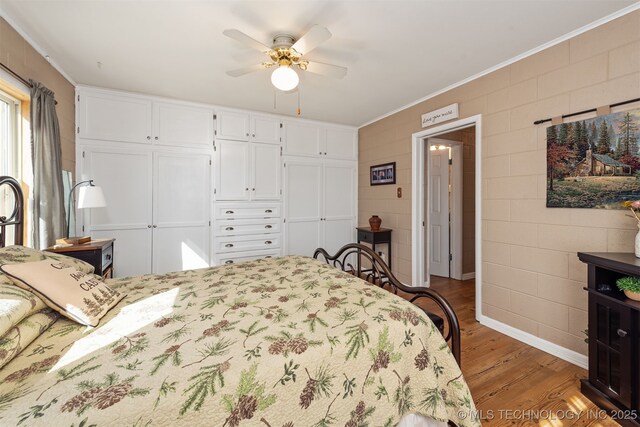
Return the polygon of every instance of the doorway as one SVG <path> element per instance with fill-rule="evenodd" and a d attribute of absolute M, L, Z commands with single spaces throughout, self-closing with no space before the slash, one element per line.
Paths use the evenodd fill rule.
<path fill-rule="evenodd" d="M 469 145 L 473 138 L 462 134 L 463 130 L 442 135 L 437 138 L 428 138 L 426 142 L 429 149 L 425 151 L 427 169 L 425 187 L 425 199 L 428 225 L 425 229 L 425 241 L 429 246 L 428 257 L 425 261 L 429 266 L 428 271 L 430 275 L 462 280 L 463 268 L 463 169 L 465 142 Z"/>
<path fill-rule="evenodd" d="M 481 188 L 481 114 L 423 130 L 412 135 L 412 283 L 416 286 L 430 286 L 432 275 L 432 253 L 439 250 L 438 256 L 445 269 L 435 273 L 447 276 L 446 266 L 449 266 L 449 276 L 464 280 L 475 278 L 476 296 L 476 317 L 481 318 L 481 264 Z M 457 205 L 455 193 L 449 198 L 448 185 L 442 185 L 443 177 L 447 176 L 452 187 L 456 174 L 443 160 L 448 158 L 448 150 L 453 160 L 455 150 L 462 150 L 461 158 L 463 166 L 461 182 L 462 194 L 461 207 Z M 435 244 L 431 237 L 436 227 L 440 227 L 440 241 Z M 472 144 L 465 144 L 465 140 L 458 138 L 462 133 L 473 138 Z M 442 210 L 431 204 L 438 201 L 433 196 L 437 192 Z M 432 162 L 439 163 L 442 167 L 439 174 Z M 441 219 L 434 221 L 429 217 L 436 217 L 437 212 Z M 449 147 L 439 151 L 440 144 Z M 438 159 L 438 152 L 447 153 Z M 447 140 L 441 144 L 434 139 Z M 455 220 L 462 213 L 462 221 Z M 452 255 L 450 261 L 447 256 L 447 252 Z M 443 210 L 448 206 L 449 212 Z M 449 251 L 445 250 L 449 243 Z M 437 148 L 431 149 L 434 144 Z"/>

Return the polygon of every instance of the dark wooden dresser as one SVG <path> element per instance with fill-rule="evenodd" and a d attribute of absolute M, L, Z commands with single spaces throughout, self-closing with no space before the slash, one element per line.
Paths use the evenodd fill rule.
<path fill-rule="evenodd" d="M 65 247 L 49 247 L 47 251 L 61 254 L 82 260 L 94 266 L 94 273 L 101 276 L 106 279 L 113 277 L 113 251 L 114 239 L 103 239 L 101 240 L 93 240 L 89 242 Z"/>
<path fill-rule="evenodd" d="M 578 253 L 579 259 L 588 265 L 588 294 L 589 378 L 582 381 L 581 388 L 582 393 L 603 409 L 607 410 L 614 420 L 625 426 L 640 426 L 640 302 L 628 299 L 616 286 L 617 279 L 626 276 L 640 276 L 640 260 L 631 253 Z"/>

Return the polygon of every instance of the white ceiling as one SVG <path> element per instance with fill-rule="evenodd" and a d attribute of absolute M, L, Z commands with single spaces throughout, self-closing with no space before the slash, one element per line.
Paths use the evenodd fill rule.
<path fill-rule="evenodd" d="M 280 1 L 210 1 L 18 0 L 0 0 L 0 12 L 17 25 L 77 83 L 215 104 L 291 115 L 295 114 L 297 95 L 279 93 L 274 111 L 274 90 L 270 83 L 268 70 L 237 78 L 228 77 L 224 71 L 263 61 L 262 55 L 222 35 L 224 29 L 235 28 L 270 46 L 274 34 L 289 33 L 298 38 L 315 23 L 328 27 L 334 37 L 306 56 L 310 59 L 349 67 L 349 73 L 342 81 L 307 73 L 301 76 L 300 92 L 302 117 L 354 125 L 360 125 L 599 19 L 632 4 L 633 0 L 496 0 Z"/>

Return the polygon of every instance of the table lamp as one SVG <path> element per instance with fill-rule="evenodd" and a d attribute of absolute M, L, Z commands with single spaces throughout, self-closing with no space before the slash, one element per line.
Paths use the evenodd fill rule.
<path fill-rule="evenodd" d="M 106 205 L 106 201 L 101 187 L 94 185 L 93 180 L 87 180 L 78 183 L 72 187 L 69 193 L 67 215 L 67 226 L 66 235 L 69 236 L 69 232 L 71 211 L 71 202 L 74 189 L 84 184 L 89 184 L 80 188 L 79 192 L 77 205 L 78 209 L 105 207 Z M 85 243 L 76 238 L 67 238 L 68 243 Z M 90 238 L 80 238 L 90 242 Z"/>

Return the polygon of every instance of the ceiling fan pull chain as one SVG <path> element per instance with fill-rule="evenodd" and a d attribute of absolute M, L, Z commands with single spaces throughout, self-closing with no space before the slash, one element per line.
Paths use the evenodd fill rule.
<path fill-rule="evenodd" d="M 298 89 L 297 96 L 297 115 L 299 116 L 301 115 L 300 102 L 300 89 Z"/>

